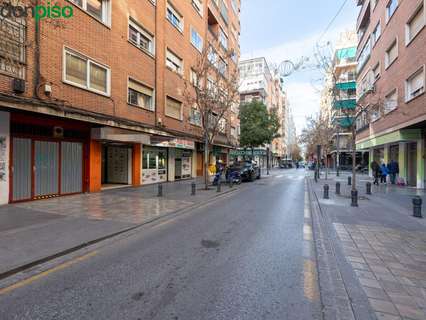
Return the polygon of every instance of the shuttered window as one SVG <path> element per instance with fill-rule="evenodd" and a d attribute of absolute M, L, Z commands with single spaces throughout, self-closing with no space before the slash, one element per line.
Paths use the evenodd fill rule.
<path fill-rule="evenodd" d="M 425 25 L 425 16 L 424 9 L 423 5 L 422 5 L 406 25 L 406 44 L 409 44 Z"/>
<path fill-rule="evenodd" d="M 154 90 L 136 81 L 129 79 L 128 86 L 128 103 L 146 109 L 153 111 L 155 109 L 153 101 Z"/>
<path fill-rule="evenodd" d="M 423 93 L 424 93 L 425 89 L 425 74 L 424 67 L 420 69 L 409 78 L 407 79 L 406 84 L 406 101 L 408 101 L 414 98 Z"/>
<path fill-rule="evenodd" d="M 396 39 L 388 49 L 387 48 L 385 59 L 386 64 L 386 68 L 387 68 L 397 59 L 398 55 L 398 43 Z"/>
<path fill-rule="evenodd" d="M 166 105 L 165 112 L 166 116 L 167 116 L 180 120 L 182 119 L 182 103 L 172 98 L 168 97 L 166 99 Z"/>
<path fill-rule="evenodd" d="M 170 68 L 173 71 L 180 74 L 183 74 L 183 61 L 173 53 L 169 50 L 167 50 L 166 55 L 166 66 Z"/>

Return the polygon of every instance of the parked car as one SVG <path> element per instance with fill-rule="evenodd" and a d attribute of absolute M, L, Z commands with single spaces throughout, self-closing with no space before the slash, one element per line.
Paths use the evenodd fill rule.
<path fill-rule="evenodd" d="M 248 161 L 242 161 L 234 163 L 229 169 L 231 174 L 233 173 L 231 172 L 239 171 L 240 175 L 242 181 L 253 181 L 256 179 L 260 179 L 261 174 L 260 173 L 260 169 L 256 162 L 254 161 L 246 160 Z"/>

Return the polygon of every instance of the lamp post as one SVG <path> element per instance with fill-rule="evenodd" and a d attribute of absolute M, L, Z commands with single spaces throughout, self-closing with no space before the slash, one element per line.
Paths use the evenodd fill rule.
<path fill-rule="evenodd" d="M 270 149 L 268 145 L 266 149 L 267 155 L 267 160 L 266 158 L 267 162 L 267 175 L 269 175 L 269 163 Z"/>
<path fill-rule="evenodd" d="M 320 165 L 321 149 L 321 145 L 317 145 L 317 173 L 316 173 L 318 178 L 320 178 Z"/>

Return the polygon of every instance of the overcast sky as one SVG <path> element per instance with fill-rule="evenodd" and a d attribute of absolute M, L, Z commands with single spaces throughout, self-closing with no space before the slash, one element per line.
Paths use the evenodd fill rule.
<path fill-rule="evenodd" d="M 270 62 L 277 63 L 286 60 L 298 61 L 303 57 L 312 57 L 316 43 L 324 44 L 328 41 L 335 42 L 338 36 L 342 32 L 355 29 L 356 19 L 358 11 L 355 0 L 348 0 L 343 9 L 325 34 L 323 34 L 329 24 L 345 0 L 307 0 L 303 1 L 293 0 L 242 0 L 241 11 L 241 43 L 242 59 L 263 56 Z M 303 129 L 306 117 L 319 112 L 319 87 L 318 80 L 322 75 L 317 71 L 311 69 L 297 72 L 285 79 L 284 87 L 288 94 L 298 133 Z"/>

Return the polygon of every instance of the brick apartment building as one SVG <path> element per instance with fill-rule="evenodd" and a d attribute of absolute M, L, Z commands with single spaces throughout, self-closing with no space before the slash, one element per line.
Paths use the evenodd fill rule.
<path fill-rule="evenodd" d="M 357 72 L 357 95 L 358 103 L 370 107 L 370 113 L 358 123 L 357 142 L 357 149 L 369 151 L 370 162 L 374 160 L 387 163 L 392 159 L 398 161 L 400 169 L 400 177 L 404 179 L 406 184 L 420 188 L 425 188 L 425 140 L 426 118 L 425 73 L 426 55 L 426 21 L 425 0 L 370 0 L 358 0 L 360 11 L 357 24 L 359 42 L 357 56 L 358 63 Z"/>
<path fill-rule="evenodd" d="M 71 6 L 74 14 L 71 18 L 37 20 L 30 16 L 23 18 L 0 17 L 0 204 L 84 192 L 97 192 L 109 187 L 146 184 L 188 178 L 203 174 L 202 140 L 199 113 L 184 102 L 184 81 L 191 78 L 191 66 L 197 61 L 204 44 L 213 43 L 219 56 L 228 48 L 235 51 L 235 63 L 227 66 L 228 73 L 236 68 L 239 55 L 239 0 L 59 0 L 57 4 L 62 7 Z M 229 150 L 237 141 L 238 117 L 230 112 L 212 150 L 212 163 L 217 158 L 227 161 Z"/>

